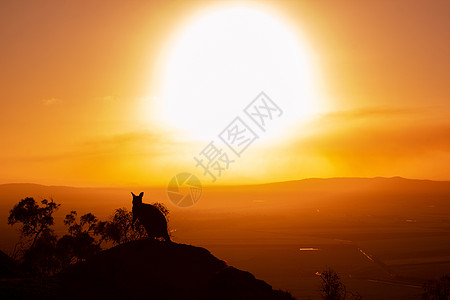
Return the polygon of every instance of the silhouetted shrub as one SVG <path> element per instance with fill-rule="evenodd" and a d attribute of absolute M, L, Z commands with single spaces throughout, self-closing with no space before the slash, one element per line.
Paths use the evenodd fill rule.
<path fill-rule="evenodd" d="M 152 205 L 161 211 L 166 218 L 167 222 L 169 219 L 169 215 L 170 211 L 168 209 L 163 203 L 156 202 L 151 204 Z"/>
<path fill-rule="evenodd" d="M 99 221 L 95 229 L 95 234 L 100 235 L 102 240 L 109 241 L 115 244 L 120 244 L 140 239 L 146 237 L 145 229 L 141 225 L 133 226 L 132 221 L 133 220 L 132 213 L 125 208 L 119 208 L 121 209 L 116 209 L 114 215 L 111 216 L 109 221 Z"/>
<path fill-rule="evenodd" d="M 120 244 L 141 239 L 147 237 L 147 234 L 144 228 L 137 219 L 133 227 L 133 216 L 132 211 L 129 211 L 125 208 L 115 209 L 114 215 L 110 216 L 109 221 L 100 221 L 95 226 L 94 232 L 101 237 L 101 241 L 108 241 L 114 244 Z M 165 205 L 161 203 L 152 203 L 152 205 L 159 209 L 168 220 L 169 211 Z"/>
<path fill-rule="evenodd" d="M 60 204 L 45 199 L 40 202 L 44 205 L 40 206 L 33 198 L 27 197 L 14 206 L 9 215 L 8 220 L 8 224 L 12 226 L 19 222 L 22 225 L 20 229 L 21 237 L 15 252 L 21 267 L 25 272 L 35 277 L 43 278 L 54 275 L 73 263 L 84 259 L 101 251 L 100 245 L 91 234 L 97 226 L 98 220 L 93 214 L 89 213 L 80 217 L 80 223 L 76 221 L 76 212 L 74 211 L 67 215 L 64 222 L 68 227 L 68 233 L 59 239 L 50 227 L 54 224 L 53 213 L 59 208 Z"/>
<path fill-rule="evenodd" d="M 64 224 L 68 226 L 68 232 L 70 233 L 65 235 L 57 241 L 56 248 L 56 254 L 62 269 L 64 269 L 71 264 L 84 260 L 91 256 L 96 254 L 101 251 L 100 242 L 95 240 L 95 239 L 92 235 L 98 225 L 98 219 L 91 213 L 81 215 L 79 224 L 76 220 L 77 212 L 72 210 L 71 213 L 65 216 Z"/>
<path fill-rule="evenodd" d="M 8 225 L 21 224 L 20 231 L 21 237 L 16 246 L 15 257 L 19 263 L 22 270 L 34 277 L 44 279 L 64 270 L 72 264 L 85 260 L 101 251 L 101 242 L 107 241 L 117 244 L 138 240 L 147 236 L 145 229 L 137 220 L 134 227 L 132 223 L 133 219 L 132 212 L 125 208 L 117 209 L 108 221 L 99 221 L 96 216 L 91 213 L 84 214 L 77 221 L 77 211 L 72 211 L 65 216 L 64 223 L 68 228 L 68 233 L 58 239 L 51 228 L 54 224 L 53 213 L 61 206 L 51 200 L 42 199 L 40 206 L 31 196 L 23 199 L 11 209 L 8 219 Z M 162 203 L 153 203 L 167 218 L 169 213 L 168 209 Z"/>
<path fill-rule="evenodd" d="M 337 273 L 330 268 L 323 272 L 318 274 L 322 281 L 321 284 L 321 293 L 322 299 L 329 300 L 342 300 L 346 298 L 346 289 L 345 285 L 341 282 L 339 277 Z"/>
<path fill-rule="evenodd" d="M 35 241 L 34 246 L 26 250 L 21 260 L 21 269 L 35 278 L 44 279 L 57 273 L 61 270 L 59 262 L 56 256 L 56 251 L 57 237 L 51 229 L 45 229 Z"/>
<path fill-rule="evenodd" d="M 447 275 L 443 275 L 440 279 L 436 280 L 431 280 L 425 283 L 423 287 L 424 291 L 423 296 L 422 294 L 422 299 L 427 300 L 446 300 L 450 299 L 450 275 L 446 274 Z"/>

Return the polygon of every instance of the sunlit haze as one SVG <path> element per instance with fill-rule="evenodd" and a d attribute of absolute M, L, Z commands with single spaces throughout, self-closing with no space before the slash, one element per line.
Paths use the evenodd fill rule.
<path fill-rule="evenodd" d="M 378 2 L 270 1 L 250 2 L 240 1 L 218 2 L 204 1 L 162 2 L 115 2 L 105 6 L 103 1 L 77 2 L 48 1 L 44 3 L 3 1 L 0 12 L 1 58 L 1 114 L 0 181 L 82 186 L 104 186 L 165 185 L 177 172 L 191 172 L 203 177 L 193 158 L 201 152 L 263 90 L 282 110 L 283 114 L 258 134 L 258 138 L 220 178 L 219 184 L 259 183 L 315 177 L 360 177 L 389 176 L 442 180 L 450 179 L 446 166 L 450 164 L 449 144 L 449 36 L 445 30 L 449 25 L 446 1 L 428 5 L 421 1 L 401 2 Z"/>
<path fill-rule="evenodd" d="M 286 134 L 294 139 L 296 134 L 279 125 L 296 123 L 319 112 L 319 99 L 314 97 L 315 74 L 313 70 L 315 56 L 303 37 L 277 14 L 270 11 L 267 7 L 263 8 L 255 5 L 244 5 L 228 4 L 213 7 L 200 12 L 191 17 L 187 24 L 181 23 L 180 28 L 174 36 L 171 45 L 165 48 L 168 52 L 163 64 L 160 102 L 164 115 L 168 122 L 192 134 L 193 137 L 203 137 L 207 142 L 228 124 L 234 116 L 263 91 L 276 101 L 285 113 L 271 136 Z M 268 135 L 265 140 L 270 140 Z"/>

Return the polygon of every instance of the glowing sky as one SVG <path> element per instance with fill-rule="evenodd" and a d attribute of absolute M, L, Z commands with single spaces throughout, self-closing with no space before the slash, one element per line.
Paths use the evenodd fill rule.
<path fill-rule="evenodd" d="M 160 89 L 170 42 L 194 15 L 209 5 L 211 1 L 54 1 L 36 2 L 1 1 L 0 10 L 0 182 L 30 182 L 56 185 L 101 186 L 165 184 L 179 171 L 197 172 L 193 158 L 208 144 L 207 140 L 198 140 L 182 129 L 167 122 L 159 109 L 161 100 Z M 316 76 L 314 90 L 320 109 L 311 120 L 287 128 L 276 138 L 255 145 L 221 176 L 220 183 L 264 182 L 315 177 L 356 176 L 397 176 L 443 180 L 450 180 L 447 169 L 450 164 L 450 58 L 448 54 L 450 47 L 450 3 L 446 1 L 338 1 L 259 1 L 260 5 L 272 12 L 305 42 Z M 229 6 L 248 2 L 228 1 Z M 242 97 L 248 99 L 247 89 Z"/>

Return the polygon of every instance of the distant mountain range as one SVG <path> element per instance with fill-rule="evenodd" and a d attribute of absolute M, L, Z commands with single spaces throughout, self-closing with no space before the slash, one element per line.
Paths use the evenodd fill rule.
<path fill-rule="evenodd" d="M 440 181 L 409 179 L 398 177 L 387 178 L 383 177 L 365 178 L 341 177 L 343 178 L 312 178 L 299 180 L 249 185 L 213 185 L 202 188 L 207 195 L 218 193 L 247 193 L 262 192 L 271 194 L 278 193 L 288 194 L 303 193 L 315 193 L 319 195 L 341 193 L 364 193 L 371 192 L 387 194 L 392 193 L 400 194 L 439 195 L 446 195 L 450 193 L 450 181 Z M 146 191 L 146 199 L 151 198 L 155 201 L 167 201 L 166 187 L 104 188 L 57 186 L 49 186 L 30 183 L 10 183 L 8 184 L 0 184 L 0 208 L 27 196 L 39 198 L 53 198 L 60 202 L 88 203 L 95 205 L 123 203 L 128 204 L 127 199 L 131 191 Z M 208 201 L 200 201 L 198 205 L 208 205 Z"/>
<path fill-rule="evenodd" d="M 407 179 L 398 177 L 388 178 L 379 177 L 375 178 L 315 178 L 291 181 L 252 185 L 239 185 L 225 186 L 215 185 L 203 187 L 202 197 L 194 206 L 187 208 L 179 208 L 168 200 L 166 187 L 106 188 L 88 188 L 57 186 L 47 186 L 35 184 L 22 183 L 0 184 L 0 233 L 7 229 L 6 220 L 9 211 L 15 203 L 28 196 L 36 199 L 51 198 L 62 205 L 56 217 L 62 219 L 69 210 L 76 210 L 80 213 L 92 212 L 102 219 L 111 215 L 114 209 L 124 207 L 131 209 L 131 192 L 144 191 L 144 203 L 162 202 L 167 205 L 173 217 L 171 221 L 177 226 L 186 217 L 205 212 L 211 214 L 227 212 L 231 214 L 248 214 L 263 213 L 283 215 L 284 220 L 294 212 L 302 215 L 310 213 L 312 217 L 317 211 L 329 212 L 338 216 L 345 215 L 361 216 L 379 214 L 385 215 L 394 212 L 408 218 L 424 211 L 423 207 L 436 207 L 435 212 L 444 211 L 450 207 L 450 181 L 438 181 Z M 0 239 L 0 248 L 6 243 L 7 236 Z M 192 222 L 184 222 L 182 226 L 191 226 Z"/>

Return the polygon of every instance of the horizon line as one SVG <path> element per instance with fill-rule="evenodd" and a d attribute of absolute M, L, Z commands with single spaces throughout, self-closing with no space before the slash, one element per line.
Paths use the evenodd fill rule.
<path fill-rule="evenodd" d="M 357 176 L 353 177 L 340 176 L 336 177 L 310 177 L 299 179 L 276 181 L 260 183 L 247 184 L 210 184 L 202 185 L 202 187 L 208 187 L 206 188 L 217 187 L 239 187 L 258 186 L 274 184 L 290 183 L 303 181 L 310 180 L 322 180 L 345 179 L 400 179 L 412 181 L 418 181 L 441 182 L 450 182 L 450 180 L 437 180 L 429 179 L 409 178 L 398 176 L 390 176 L 360 177 Z M 94 186 L 58 185 L 44 184 L 29 182 L 9 182 L 7 183 L 0 183 L 0 186 L 11 185 L 33 185 L 47 187 L 71 188 L 84 189 L 115 189 L 138 188 L 146 189 L 157 188 L 163 188 L 168 186 L 166 185 L 152 185 L 142 186 L 138 185 L 132 186 Z"/>

